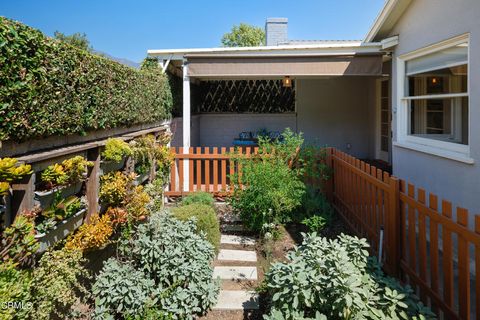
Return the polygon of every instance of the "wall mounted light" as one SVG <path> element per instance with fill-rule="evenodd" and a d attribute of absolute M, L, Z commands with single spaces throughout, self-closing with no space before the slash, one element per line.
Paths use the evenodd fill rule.
<path fill-rule="evenodd" d="M 289 76 L 285 76 L 282 81 L 283 87 L 292 87 L 292 80 Z"/>

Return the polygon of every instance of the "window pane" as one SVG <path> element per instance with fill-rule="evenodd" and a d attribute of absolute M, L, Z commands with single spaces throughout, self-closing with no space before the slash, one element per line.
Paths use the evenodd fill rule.
<path fill-rule="evenodd" d="M 429 99 L 411 100 L 409 103 L 410 109 L 409 113 L 410 117 L 409 125 L 410 127 L 409 132 L 411 135 L 438 140 L 463 144 L 468 144 L 468 97 L 461 97 L 459 98 L 435 99 Z"/>
<path fill-rule="evenodd" d="M 460 93 L 467 93 L 467 86 L 468 68 L 466 64 L 464 65 L 440 69 L 430 71 L 413 75 L 407 76 L 407 90 L 408 96 L 416 96 L 437 94 Z"/>
<path fill-rule="evenodd" d="M 415 59 L 409 60 L 406 65 L 406 73 L 409 75 L 423 73 L 430 70 L 440 69 L 444 69 L 452 66 L 457 65 L 467 64 L 468 58 L 468 43 L 466 42 L 459 45 L 436 52 L 429 54 L 423 56 Z"/>

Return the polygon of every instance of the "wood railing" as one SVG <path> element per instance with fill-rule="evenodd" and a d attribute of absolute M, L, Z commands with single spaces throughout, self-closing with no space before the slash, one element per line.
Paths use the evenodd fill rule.
<path fill-rule="evenodd" d="M 480 319 L 480 277 L 480 239 L 480 215 L 469 216 L 468 211 L 458 206 L 454 212 L 451 202 L 442 199 L 440 207 L 437 196 L 393 176 L 335 149 L 329 149 L 328 161 L 333 166 L 333 176 L 331 181 L 333 205 L 353 231 L 358 235 L 368 239 L 374 252 L 378 253 L 380 231 L 384 228 L 384 246 L 382 258 L 385 270 L 390 274 L 399 278 L 405 283 L 410 285 L 425 304 L 429 306 L 442 319 Z M 469 229 L 473 219 L 474 229 Z"/>
<path fill-rule="evenodd" d="M 175 159 L 171 165 L 170 176 L 170 183 L 166 190 L 165 194 L 172 197 L 184 195 L 197 191 L 206 191 L 220 197 L 230 195 L 233 191 L 233 182 L 230 178 L 233 174 L 238 172 L 238 163 L 232 157 L 233 153 L 237 156 L 240 154 L 247 157 L 258 152 L 258 147 L 252 147 L 234 148 L 200 147 L 190 148 L 186 154 L 183 148 L 178 148 L 172 147 L 171 152 L 175 154 Z"/>

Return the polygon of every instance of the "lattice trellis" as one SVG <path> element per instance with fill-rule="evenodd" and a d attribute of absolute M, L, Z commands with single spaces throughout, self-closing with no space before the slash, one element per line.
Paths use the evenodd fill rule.
<path fill-rule="evenodd" d="M 222 81 L 204 81 L 199 84 L 199 90 L 194 109 L 195 113 L 212 113 L 229 112 L 244 113 L 248 112 L 253 113 L 274 113 L 295 112 L 295 89 L 294 82 L 290 88 L 283 87 L 281 80 L 224 80 Z"/>

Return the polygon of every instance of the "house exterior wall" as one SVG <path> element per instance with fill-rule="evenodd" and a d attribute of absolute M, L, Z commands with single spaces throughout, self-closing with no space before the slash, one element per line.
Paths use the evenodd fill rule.
<path fill-rule="evenodd" d="M 393 172 L 397 176 L 453 202 L 457 205 L 467 208 L 473 213 L 480 213 L 480 201 L 478 197 L 480 192 L 480 125 L 478 121 L 480 117 L 480 75 L 480 58 L 480 0 L 465 0 L 452 2 L 451 0 L 424 0 L 413 1 L 401 17 L 392 30 L 391 35 L 399 35 L 399 43 L 394 50 L 392 86 L 393 90 L 393 123 L 394 141 L 396 141 L 396 117 L 395 108 L 399 106 L 397 101 L 396 58 L 401 55 L 462 34 L 470 33 L 469 98 L 470 157 L 474 159 L 475 164 L 469 164 L 397 146 L 393 146 Z"/>
<path fill-rule="evenodd" d="M 375 145 L 375 79 L 366 77 L 334 77 L 322 79 L 303 79 L 297 80 L 297 98 L 298 130 L 304 133 L 306 141 L 321 146 L 325 145 L 334 147 L 360 158 L 373 158 Z M 349 149 L 346 144 L 350 145 Z"/>

